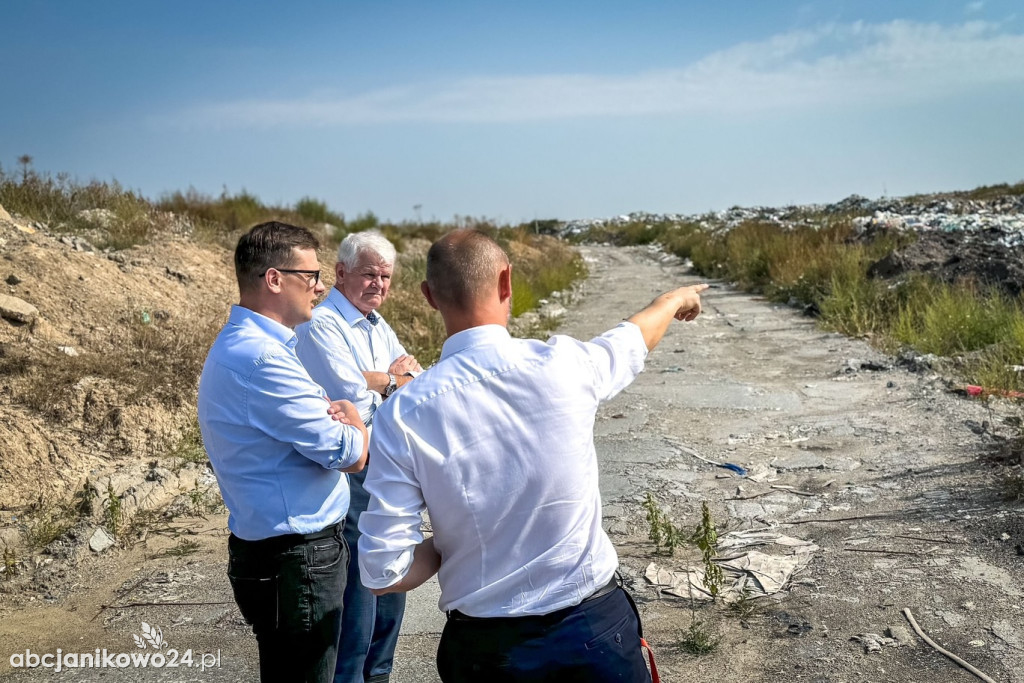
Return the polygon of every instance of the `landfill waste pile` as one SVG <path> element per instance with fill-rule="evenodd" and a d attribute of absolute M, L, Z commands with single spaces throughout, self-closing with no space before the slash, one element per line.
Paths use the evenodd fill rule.
<path fill-rule="evenodd" d="M 868 199 L 854 194 L 836 203 L 778 207 L 734 207 L 722 211 L 700 214 L 658 214 L 639 212 L 606 218 L 572 220 L 559 224 L 553 231 L 563 237 L 581 239 L 599 230 L 610 230 L 636 224 L 685 226 L 719 234 L 751 221 L 773 223 L 785 229 L 820 226 L 837 219 L 851 220 L 858 235 L 865 240 L 887 232 L 913 233 L 918 238 L 910 244 L 887 255 L 872 267 L 870 276 L 890 279 L 911 272 L 927 272 L 946 282 L 966 278 L 997 287 L 1014 298 L 1024 290 L 1024 195 L 1010 193 L 978 199 L 959 196 L 934 195 L 921 197 Z"/>

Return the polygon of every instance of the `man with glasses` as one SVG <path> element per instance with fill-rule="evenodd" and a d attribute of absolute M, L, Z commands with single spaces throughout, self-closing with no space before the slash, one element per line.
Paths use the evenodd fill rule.
<path fill-rule="evenodd" d="M 399 387 L 405 385 L 422 370 L 416 359 L 407 353 L 392 329 L 377 311 L 386 299 L 390 289 L 396 255 L 394 246 L 378 231 L 366 231 L 348 235 L 340 245 L 335 269 L 336 283 L 324 301 L 314 310 L 311 322 L 297 328 L 298 343 L 295 351 L 311 376 L 333 396 L 343 396 L 354 402 L 369 432 L 376 409 Z M 342 637 L 334 683 L 388 682 L 405 606 L 405 594 L 376 597 L 360 584 L 357 562 L 354 557 L 358 542 L 358 519 L 368 502 L 368 496 L 363 486 L 366 471 L 349 476 L 351 502 L 345 527 L 345 537 L 353 554 L 344 600 Z"/>
<path fill-rule="evenodd" d="M 346 584 L 349 553 L 342 534 L 349 503 L 348 485 L 343 472 L 357 472 L 366 465 L 368 436 L 357 409 L 348 401 L 330 402 L 323 389 L 313 381 L 296 356 L 294 327 L 311 319 L 315 302 L 323 292 L 317 255 L 318 241 L 307 229 L 274 221 L 255 226 L 239 240 L 233 257 L 241 297 L 208 354 L 199 383 L 198 413 L 204 444 L 229 513 L 229 577 L 237 605 L 258 639 L 261 681 L 307 681 L 321 683 L 332 681 L 341 630 L 342 594 Z"/>

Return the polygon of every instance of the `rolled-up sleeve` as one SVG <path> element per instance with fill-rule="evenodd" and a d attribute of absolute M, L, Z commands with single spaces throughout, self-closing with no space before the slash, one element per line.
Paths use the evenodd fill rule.
<path fill-rule="evenodd" d="M 291 445 L 298 453 L 328 469 L 344 469 L 356 463 L 362 454 L 363 436 L 357 428 L 332 419 L 328 413 L 329 403 L 319 386 L 313 382 L 297 358 L 288 354 L 270 354 L 259 361 L 250 380 L 250 389 L 246 394 L 246 413 L 251 426 L 272 438 Z"/>
<path fill-rule="evenodd" d="M 371 464 L 363 485 L 370 496 L 368 507 L 360 516 L 359 527 L 361 534 L 358 545 L 358 557 L 361 580 L 364 586 L 373 589 L 381 589 L 391 586 L 403 578 L 412 564 L 414 549 L 424 538 L 420 529 L 425 505 L 422 492 L 408 457 L 414 447 L 408 441 L 416 436 L 387 418 L 376 423 L 371 439 Z"/>

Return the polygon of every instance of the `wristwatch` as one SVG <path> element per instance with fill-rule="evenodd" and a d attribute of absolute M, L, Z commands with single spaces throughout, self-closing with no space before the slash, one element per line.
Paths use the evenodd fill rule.
<path fill-rule="evenodd" d="M 397 381 L 395 375 L 387 372 L 388 376 L 388 384 L 385 388 L 382 395 L 386 398 L 392 395 L 397 388 Z"/>

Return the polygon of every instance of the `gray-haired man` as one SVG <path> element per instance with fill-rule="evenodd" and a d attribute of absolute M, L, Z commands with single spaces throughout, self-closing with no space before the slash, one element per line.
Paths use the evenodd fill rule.
<path fill-rule="evenodd" d="M 390 288 L 396 255 L 394 246 L 379 232 L 367 231 L 348 235 L 339 247 L 335 286 L 324 301 L 315 308 L 311 322 L 297 329 L 297 354 L 312 378 L 332 396 L 353 401 L 369 431 L 377 407 L 400 386 L 412 380 L 422 369 L 416 360 L 408 354 L 390 327 L 376 311 L 386 299 Z M 334 683 L 378 683 L 388 680 L 405 605 L 404 593 L 375 597 L 360 583 L 357 562 L 352 561 L 345 591 L 341 641 Z M 345 537 L 353 554 L 357 549 L 359 515 L 367 507 L 368 496 L 363 487 L 364 473 L 349 477 L 350 504 L 345 527 Z"/>

